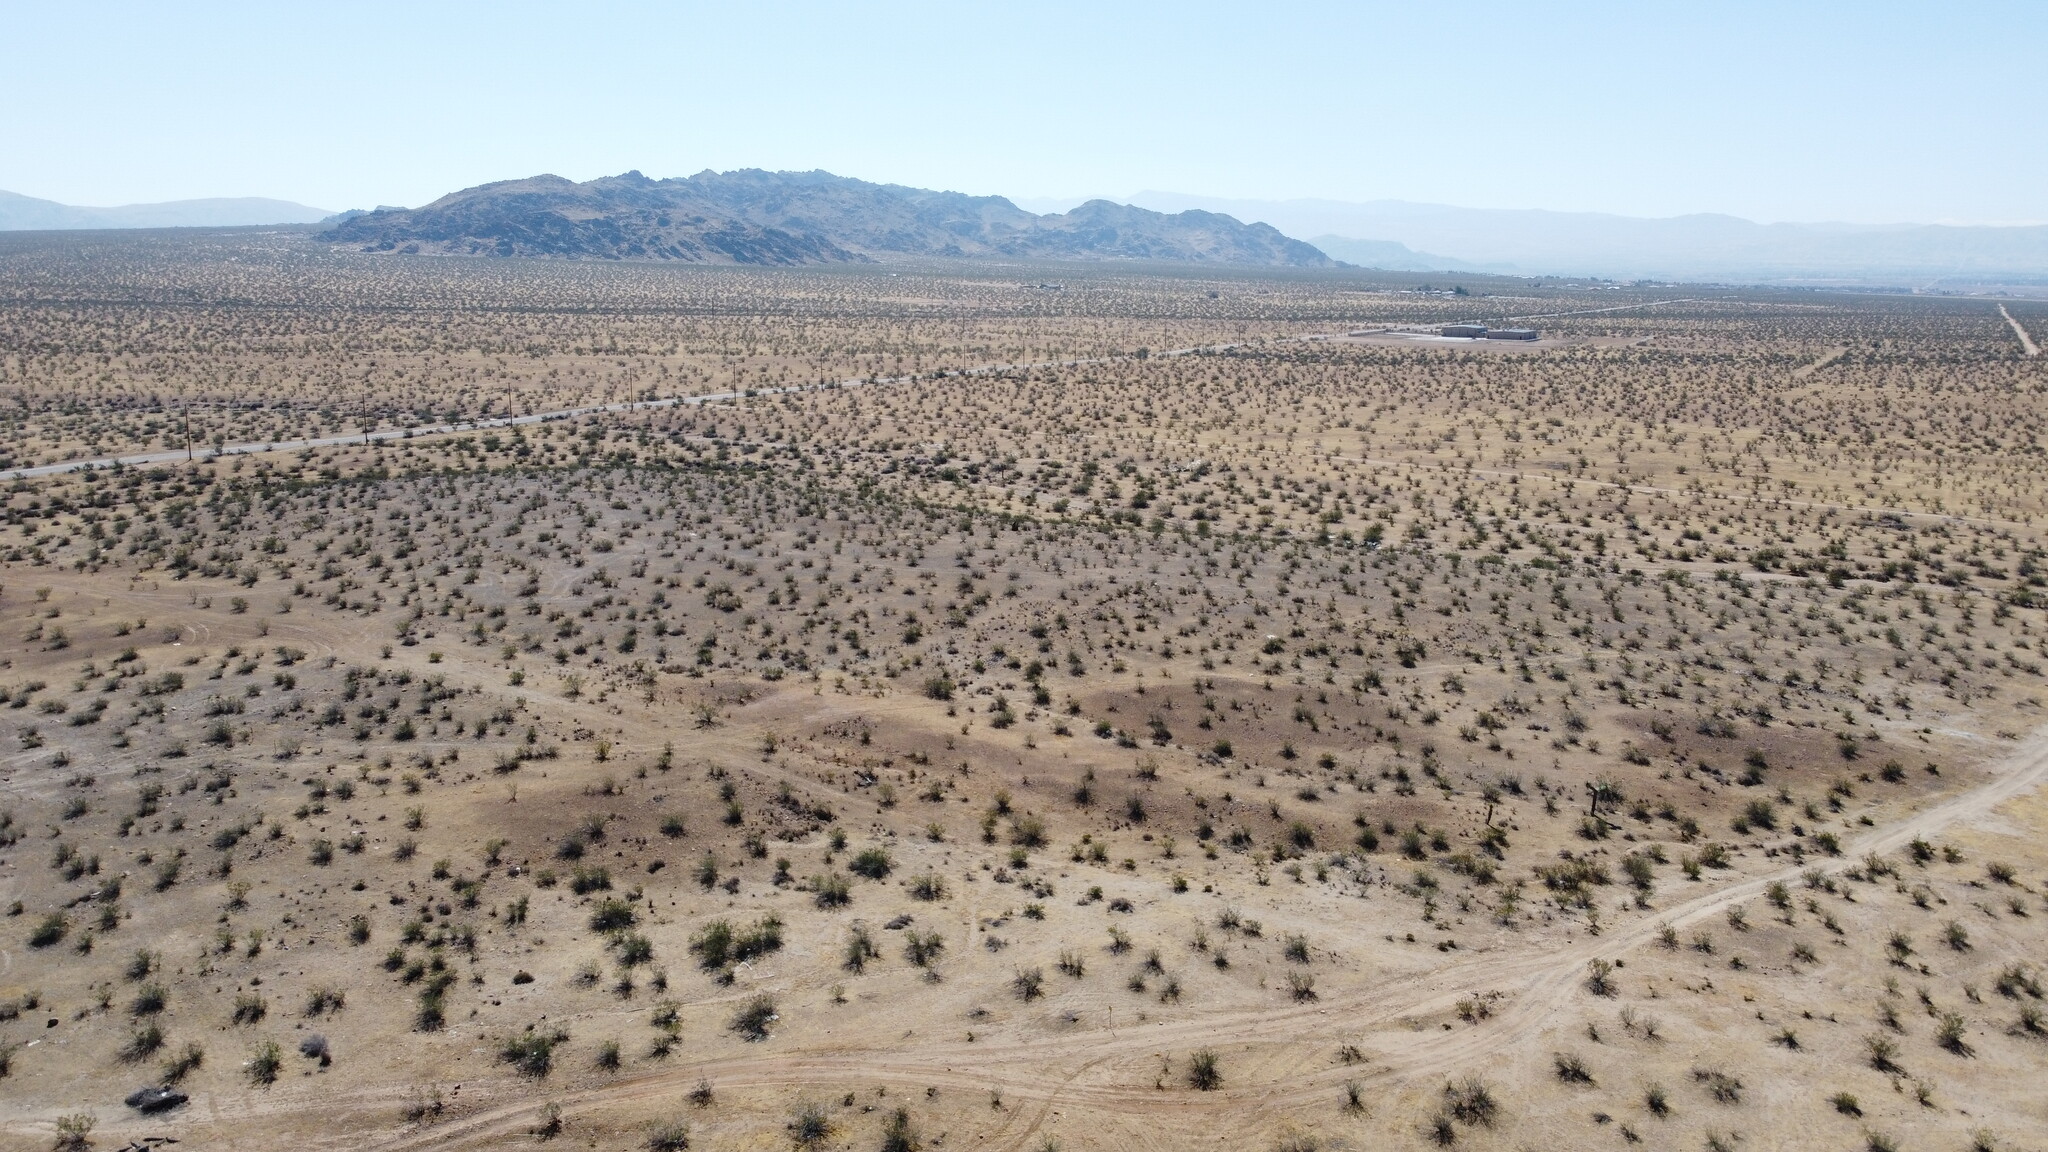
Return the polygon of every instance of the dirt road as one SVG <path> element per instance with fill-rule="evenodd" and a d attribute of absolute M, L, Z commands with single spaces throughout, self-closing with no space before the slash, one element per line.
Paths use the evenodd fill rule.
<path fill-rule="evenodd" d="M 2021 343 L 2025 355 L 2029 358 L 2039 356 L 2039 349 L 2026 329 L 2010 313 L 2002 303 L 1999 307 L 2000 313 L 2012 328 Z"/>

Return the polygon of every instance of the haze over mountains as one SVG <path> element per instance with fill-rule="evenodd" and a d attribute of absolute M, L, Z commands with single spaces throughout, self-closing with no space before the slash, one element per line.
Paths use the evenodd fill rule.
<path fill-rule="evenodd" d="M 1759 223 L 1719 213 L 1648 219 L 1599 213 L 1464 208 L 1393 200 L 1353 203 L 1325 200 L 1237 200 L 1147 190 L 1128 199 L 1132 204 L 1164 212 L 1204 209 L 1271 224 L 1285 234 L 1309 240 L 1336 259 L 1390 269 L 1487 271 L 1513 274 L 1742 281 L 1848 280 L 1911 283 L 1949 278 L 2048 280 L 2048 226 L 1855 225 L 1836 223 Z"/>
<path fill-rule="evenodd" d="M 1094 200 L 1055 216 L 1025 212 L 1007 199 L 879 184 L 821 172 L 734 171 L 655 181 L 635 171 L 580 183 L 550 175 L 493 183 L 452 193 L 416 210 L 387 209 L 351 217 L 320 235 L 324 239 L 370 251 L 429 252 L 485 256 L 625 259 L 768 265 L 860 262 L 892 257 L 1157 260 L 1238 265 L 1333 267 L 1336 263 L 1317 249 L 1269 227 L 1198 209 L 1170 214 Z"/>
<path fill-rule="evenodd" d="M 319 222 L 333 214 L 329 211 L 283 200 L 254 197 L 211 198 L 105 207 L 80 207 L 0 190 L 0 231 L 196 227 L 225 227 Z"/>
<path fill-rule="evenodd" d="M 465 188 L 423 206 L 334 215 L 303 204 L 264 198 L 218 198 L 86 208 L 0 191 L 0 231 L 331 224 L 322 238 L 368 251 L 786 265 L 917 257 L 1172 261 L 1254 266 L 1329 267 L 1338 262 L 1385 270 L 1748 282 L 1879 283 L 1897 286 L 2048 283 L 2048 226 L 1760 224 L 1725 214 L 1700 214 L 1654 219 L 1599 213 L 1467 208 L 1404 201 L 1244 200 L 1150 191 L 1115 200 L 1007 199 L 873 183 L 822 172 L 734 171 L 655 181 L 636 172 L 579 183 L 548 175 Z"/>

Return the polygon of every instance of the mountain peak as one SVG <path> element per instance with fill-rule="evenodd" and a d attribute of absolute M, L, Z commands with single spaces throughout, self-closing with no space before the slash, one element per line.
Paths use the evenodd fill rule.
<path fill-rule="evenodd" d="M 658 260 L 694 263 L 809 264 L 915 257 L 1173 261 L 1265 266 L 1328 267 L 1336 263 L 1311 245 L 1208 210 L 1173 214 L 1096 200 L 1063 215 L 1036 216 L 1004 198 L 872 183 L 819 170 L 792 173 L 743 168 L 722 173 L 706 170 L 689 177 L 653 180 L 636 170 L 579 183 L 552 174 L 490 183 L 448 194 L 421 209 L 374 212 L 338 221 L 322 238 L 370 252 L 429 252 L 469 255 Z"/>

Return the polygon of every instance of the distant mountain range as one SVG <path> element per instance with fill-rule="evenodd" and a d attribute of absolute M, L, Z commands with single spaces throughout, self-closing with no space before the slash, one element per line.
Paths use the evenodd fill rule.
<path fill-rule="evenodd" d="M 261 198 L 211 198 L 109 207 L 81 207 L 0 191 L 0 231 L 193 227 L 223 227 L 257 225 L 313 223 L 330 217 L 329 211 L 287 201 Z"/>
<path fill-rule="evenodd" d="M 482 185 L 453 193 L 418 209 L 382 209 L 341 219 L 320 238 L 372 252 L 426 252 L 485 256 L 622 259 L 731 264 L 790 265 L 868 261 L 893 257 L 992 258 L 1055 260 L 1148 260 L 1259 266 L 1334 267 L 1336 262 L 1319 250 L 1263 224 L 1246 225 L 1227 215 L 1199 209 L 1168 214 L 1106 201 L 1090 201 L 1062 214 L 1037 215 L 1003 198 L 876 184 L 823 172 L 735 171 L 655 181 L 636 172 L 579 183 L 549 175 Z"/>
<path fill-rule="evenodd" d="M 327 223 L 322 239 L 366 251 L 784 265 L 937 257 L 1049 260 L 1150 260 L 1269 267 L 1332 267 L 1338 262 L 1386 270 L 1749 282 L 1884 284 L 2048 284 L 2048 226 L 1853 225 L 1836 223 L 1757 223 L 1728 215 L 1702 214 L 1653 219 L 1594 213 L 1468 208 L 1402 201 L 1242 200 L 1149 191 L 1118 201 L 1019 200 L 872 183 L 821 172 L 734 171 L 655 181 L 635 172 L 578 183 L 552 175 L 480 185 L 412 209 L 386 207 L 337 215 L 303 204 L 264 198 L 215 198 L 101 208 L 77 207 L 0 191 L 0 231 L 234 226 Z"/>
<path fill-rule="evenodd" d="M 1270 224 L 1287 235 L 1308 239 L 1339 260 L 1390 269 L 1487 271 L 1512 274 L 1741 281 L 1887 281 L 1905 284 L 1944 279 L 2048 279 L 2048 226 L 1855 225 L 1835 223 L 1757 223 L 1728 215 L 1700 214 L 1658 219 L 1591 213 L 1466 208 L 1389 200 L 1357 203 L 1323 200 L 1254 201 L 1150 191 L 1131 197 L 1129 203 L 1163 212 L 1206 210 Z"/>
<path fill-rule="evenodd" d="M 1468 262 L 1426 252 L 1418 252 L 1399 242 L 1382 240 L 1366 240 L 1334 235 L 1313 237 L 1309 242 L 1335 259 L 1360 267 L 1393 271 L 1487 271 Z"/>

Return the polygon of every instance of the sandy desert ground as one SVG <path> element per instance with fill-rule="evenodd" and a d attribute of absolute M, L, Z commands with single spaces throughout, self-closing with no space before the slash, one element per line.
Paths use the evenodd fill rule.
<path fill-rule="evenodd" d="M 2020 1149 L 2046 1146 L 2048 728 L 2044 728 L 2048 372 L 2016 336 L 2048 327 L 2039 302 L 1468 279 L 1457 300 L 1395 275 L 923 265 L 763 271 L 334 255 L 292 233 L 0 238 L 0 469 L 191 447 L 195 460 L 10 480 L 0 530 L 0 903 L 0 1146 L 268 1148 L 925 1149 Z M 215 447 L 720 392 L 728 399 L 315 449 L 214 455 Z M 1357 331 L 1543 313 L 1544 346 L 1476 351 L 1343 337 Z M 155 1115 L 122 1104 L 152 1084 L 190 1097 Z"/>

